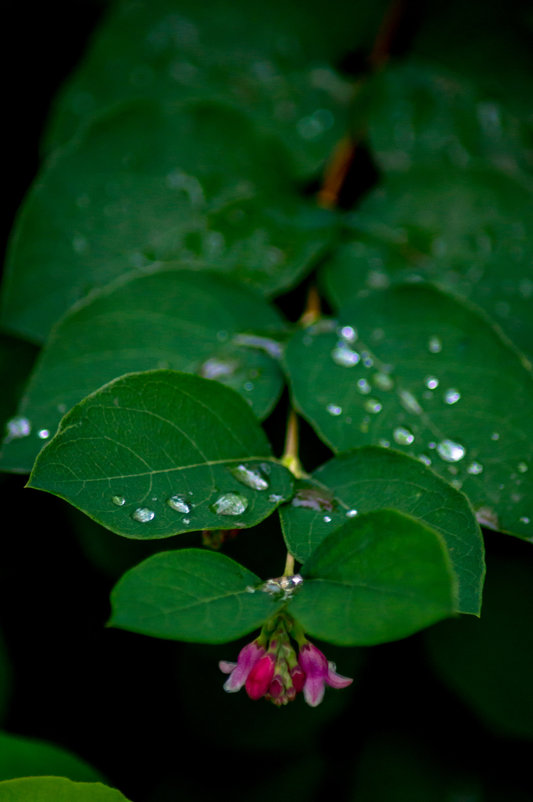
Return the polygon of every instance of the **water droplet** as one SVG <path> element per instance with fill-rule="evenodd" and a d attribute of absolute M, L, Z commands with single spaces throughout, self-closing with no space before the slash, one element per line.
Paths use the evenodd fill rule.
<path fill-rule="evenodd" d="M 428 350 L 432 353 L 440 353 L 442 349 L 442 344 L 440 339 L 436 336 L 432 336 L 428 342 Z"/>
<path fill-rule="evenodd" d="M 339 336 L 349 343 L 353 343 L 357 340 L 358 336 L 357 330 L 351 326 L 343 326 L 338 329 Z"/>
<path fill-rule="evenodd" d="M 365 400 L 364 406 L 367 411 L 373 414 L 379 413 L 382 409 L 382 404 L 375 399 L 369 398 Z"/>
<path fill-rule="evenodd" d="M 326 408 L 328 413 L 333 416 L 340 416 L 342 413 L 342 407 L 338 405 L 332 404 L 328 404 Z"/>
<path fill-rule="evenodd" d="M 451 405 L 456 403 L 460 400 L 461 396 L 460 392 L 457 390 L 452 388 L 447 390 L 444 396 L 445 403 Z"/>
<path fill-rule="evenodd" d="M 390 441 L 389 441 L 385 439 L 381 439 L 378 441 L 378 445 L 384 448 L 386 448 L 390 447 Z"/>
<path fill-rule="evenodd" d="M 10 440 L 24 437 L 29 435 L 31 431 L 31 422 L 25 417 L 18 416 L 9 420 L 6 425 L 7 431 L 7 438 Z"/>
<path fill-rule="evenodd" d="M 125 505 L 126 501 L 126 499 L 122 496 L 121 496 L 116 495 L 112 497 L 112 503 L 116 506 L 121 507 Z"/>
<path fill-rule="evenodd" d="M 47 429 L 40 429 L 37 434 L 37 436 L 41 439 L 48 439 L 50 436 L 50 431 Z"/>
<path fill-rule="evenodd" d="M 357 388 L 359 392 L 363 394 L 367 394 L 371 392 L 371 387 L 369 383 L 366 379 L 365 380 L 364 378 L 357 381 Z"/>
<path fill-rule="evenodd" d="M 420 454 L 418 458 L 422 463 L 429 467 L 432 463 L 430 457 L 424 454 Z"/>
<path fill-rule="evenodd" d="M 334 510 L 335 506 L 335 502 L 332 494 L 328 493 L 326 489 L 311 487 L 303 488 L 299 488 L 291 501 L 291 506 L 307 508 L 316 511 L 321 511 L 330 512 Z"/>
<path fill-rule="evenodd" d="M 137 521 L 142 523 L 152 521 L 155 517 L 155 512 L 149 508 L 145 508 L 141 507 L 136 509 L 131 515 L 132 518 Z"/>
<path fill-rule="evenodd" d="M 61 403 L 57 405 L 57 409 L 59 413 L 63 415 L 67 410 L 67 406 L 65 403 Z"/>
<path fill-rule="evenodd" d="M 365 351 L 364 350 L 361 354 L 362 361 L 364 366 L 368 368 L 372 367 L 374 363 L 372 356 L 367 352 Z"/>
<path fill-rule="evenodd" d="M 249 381 L 248 381 L 243 384 L 243 389 L 248 392 L 249 392 L 253 391 L 254 387 L 254 386 L 253 382 Z"/>
<path fill-rule="evenodd" d="M 239 464 L 239 465 L 229 468 L 229 472 L 241 483 L 255 490 L 261 491 L 267 489 L 269 486 L 269 482 L 258 468 L 251 468 L 244 464 Z"/>
<path fill-rule="evenodd" d="M 395 429 L 393 433 L 393 437 L 396 443 L 403 445 L 409 445 L 413 443 L 415 438 L 413 433 L 406 428 L 400 426 Z"/>
<path fill-rule="evenodd" d="M 436 389 L 439 385 L 439 379 L 433 376 L 427 376 L 424 380 L 424 384 L 428 389 L 432 390 Z"/>
<path fill-rule="evenodd" d="M 525 524 L 529 524 L 530 522 L 530 518 L 526 516 L 522 516 L 520 519 L 520 522 Z"/>
<path fill-rule="evenodd" d="M 343 367 L 352 367 L 358 364 L 360 360 L 360 356 L 359 353 L 351 349 L 348 344 L 344 342 L 340 342 L 331 352 L 331 357 L 336 364 Z"/>
<path fill-rule="evenodd" d="M 346 511 L 345 515 L 347 518 L 351 518 L 355 517 L 358 513 L 359 512 L 355 509 L 350 509 Z"/>
<path fill-rule="evenodd" d="M 172 509 L 180 513 L 185 514 L 191 512 L 191 505 L 185 501 L 183 496 L 177 494 L 173 495 L 166 500 L 167 505 Z"/>
<path fill-rule="evenodd" d="M 268 497 L 269 502 L 274 503 L 278 503 L 284 500 L 283 496 L 279 494 L 270 494 Z"/>
<path fill-rule="evenodd" d="M 190 523 L 190 519 L 186 517 L 185 516 L 182 520 L 182 524 L 187 525 L 191 524 Z"/>
<path fill-rule="evenodd" d="M 500 434 L 496 432 L 495 432 L 491 434 L 491 440 L 496 441 L 500 439 Z"/>
<path fill-rule="evenodd" d="M 442 459 L 449 462 L 456 462 L 462 459 L 465 454 L 465 448 L 460 444 L 449 439 L 443 439 L 437 446 L 437 451 Z"/>
<path fill-rule="evenodd" d="M 520 473 L 524 473 L 528 471 L 528 467 L 527 463 L 523 462 L 518 463 L 518 464 L 517 468 Z"/>
<path fill-rule="evenodd" d="M 235 360 L 224 360 L 214 357 L 205 361 L 200 368 L 200 375 L 205 378 L 212 379 L 219 379 L 233 375 L 239 367 L 239 363 Z"/>
<path fill-rule="evenodd" d="M 410 391 L 401 389 L 399 392 L 400 401 L 406 410 L 415 414 L 421 414 L 423 410 L 414 395 Z"/>
<path fill-rule="evenodd" d="M 386 373 L 378 372 L 373 375 L 372 379 L 375 386 L 382 390 L 387 391 L 393 389 L 394 385 L 394 382 L 391 376 Z"/>
<path fill-rule="evenodd" d="M 483 468 L 482 464 L 476 461 L 474 461 L 468 466 L 467 470 L 468 474 L 477 475 L 483 472 Z"/>
<path fill-rule="evenodd" d="M 324 517 L 323 515 L 323 520 L 325 523 L 329 523 L 332 520 L 330 516 L 326 515 Z"/>
<path fill-rule="evenodd" d="M 248 499 L 244 496 L 240 494 L 232 492 L 228 492 L 220 496 L 210 507 L 212 511 L 219 515 L 232 516 L 240 515 L 244 513 L 248 506 Z"/>

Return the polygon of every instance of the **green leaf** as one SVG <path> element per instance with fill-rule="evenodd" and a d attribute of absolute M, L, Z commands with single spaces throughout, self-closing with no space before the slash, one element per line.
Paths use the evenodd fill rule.
<path fill-rule="evenodd" d="M 418 168 L 443 166 L 470 170 L 473 166 L 494 168 L 519 176 L 520 169 L 530 167 L 526 158 L 529 143 L 523 126 L 492 98 L 488 99 L 461 76 L 435 67 L 436 66 L 412 58 L 408 61 L 385 69 L 374 79 L 369 114 L 369 132 L 371 145 L 384 171 L 402 171 L 408 185 L 409 179 L 405 172 L 414 165 Z"/>
<path fill-rule="evenodd" d="M 55 433 L 62 415 L 85 396 L 107 382 L 129 372 L 165 367 L 212 377 L 240 392 L 250 403 L 256 415 L 261 418 L 268 414 L 279 397 L 283 383 L 282 374 L 276 362 L 268 353 L 281 347 L 267 335 L 274 335 L 282 326 L 281 318 L 261 297 L 249 289 L 219 276 L 176 269 L 164 269 L 148 275 L 129 277 L 91 296 L 68 313 L 54 330 L 32 375 L 18 409 L 17 420 L 27 420 L 27 426 L 17 436 L 8 433 L 0 458 L 0 466 L 6 470 L 29 472 L 38 453 L 48 436 Z M 245 336 L 255 330 L 263 331 L 264 337 Z"/>
<path fill-rule="evenodd" d="M 403 513 L 387 510 L 362 514 L 327 537 L 313 553 L 301 571 L 305 582 L 288 608 L 309 635 L 341 645 L 372 645 L 403 638 L 452 614 L 456 605 L 454 580 L 446 550 L 439 534 L 433 529 Z"/>
<path fill-rule="evenodd" d="M 147 100 L 116 107 L 94 121 L 48 163 L 27 196 L 15 227 L 8 257 L 3 300 L 3 320 L 8 328 L 39 341 L 46 337 L 53 323 L 76 301 L 135 268 L 140 271 L 153 262 L 180 260 L 184 266 L 224 272 L 271 295 L 291 285 L 308 270 L 329 239 L 334 216 L 301 197 L 290 175 L 284 149 L 253 127 L 246 117 L 222 104 L 193 103 L 169 107 Z"/>
<path fill-rule="evenodd" d="M 533 573 L 530 558 L 525 555 L 511 557 L 499 554 L 489 564 L 481 620 L 463 619 L 449 626 L 444 622 L 429 635 L 427 643 L 432 661 L 440 677 L 491 729 L 506 736 L 533 739 L 533 698 L 531 692 L 531 667 L 533 663 L 533 637 L 531 623 L 533 615 L 533 598 L 531 592 Z"/>
<path fill-rule="evenodd" d="M 280 605 L 265 593 L 253 593 L 250 589 L 259 584 L 260 578 L 223 554 L 197 549 L 182 549 L 155 554 L 125 574 L 113 589 L 111 598 L 113 610 L 109 625 L 151 636 L 203 643 L 222 643 L 239 638 L 260 627 L 266 619 L 275 614 Z"/>
<path fill-rule="evenodd" d="M 349 52 L 370 44 L 378 28 L 386 2 L 349 2 L 338 0 L 328 7 L 317 1 L 288 5 L 280 0 L 273 0 L 268 4 L 247 1 L 197 3 L 192 0 L 181 1 L 178 8 L 173 0 L 151 0 L 137 3 L 116 3 L 97 33 L 85 58 L 60 95 L 48 131 L 47 148 L 67 140 L 86 117 L 119 100 L 146 95 L 172 103 L 185 97 L 221 97 L 238 105 L 256 120 L 262 129 L 274 134 L 287 146 L 298 171 L 306 175 L 316 172 L 346 130 L 348 106 L 354 94 L 352 83 L 334 68 L 334 62 Z"/>
<path fill-rule="evenodd" d="M 296 492 L 291 504 L 280 506 L 281 523 L 288 549 L 300 562 L 305 562 L 328 535 L 345 525 L 347 520 L 358 514 L 375 510 L 392 509 L 404 512 L 439 532 L 447 549 L 458 587 L 458 612 L 479 614 L 481 603 L 481 592 L 485 570 L 481 532 L 465 496 L 455 489 L 420 462 L 396 451 L 380 448 L 366 447 L 339 455 L 323 465 L 314 472 L 311 479 L 298 482 Z"/>
<path fill-rule="evenodd" d="M 421 165 L 403 173 L 389 174 L 382 185 L 369 195 L 350 219 L 355 240 L 336 252 L 323 269 L 322 280 L 327 295 L 335 307 L 343 307 L 353 298 L 366 294 L 369 289 L 385 287 L 392 283 L 421 280 L 434 282 L 480 306 L 529 357 L 533 358 L 533 325 L 530 310 L 533 288 L 531 265 L 533 254 L 533 236 L 527 213 L 532 206 L 533 194 L 513 176 L 488 169 L 458 169 Z"/>
<path fill-rule="evenodd" d="M 126 798 L 117 790 L 108 787 L 100 783 L 73 782 L 68 779 L 61 777 L 44 776 L 8 780 L 0 783 L 0 802 L 42 802 L 129 802 Z"/>
<path fill-rule="evenodd" d="M 227 529 L 252 526 L 270 515 L 278 504 L 292 495 L 292 474 L 270 458 L 269 443 L 248 405 L 236 392 L 216 382 L 166 369 L 127 375 L 104 386 L 77 405 L 63 418 L 58 432 L 38 456 L 29 481 L 29 487 L 44 490 L 65 499 L 114 532 L 132 538 L 157 538 L 200 529 Z"/>
<path fill-rule="evenodd" d="M 101 775 L 82 759 L 67 750 L 48 742 L 14 735 L 10 733 L 0 732 L 0 780 L 5 780 L 21 777 L 52 775 L 67 777 L 71 780 L 87 782 L 101 779 Z"/>
<path fill-rule="evenodd" d="M 432 286 L 401 285 L 359 298 L 339 312 L 340 327 L 324 331 L 328 321 L 295 335 L 286 349 L 286 364 L 290 376 L 295 403 L 325 441 L 336 451 L 367 444 L 390 445 L 431 465 L 435 471 L 467 494 L 482 524 L 533 540 L 533 471 L 528 469 L 533 465 L 533 384 L 530 367 L 476 310 Z"/>

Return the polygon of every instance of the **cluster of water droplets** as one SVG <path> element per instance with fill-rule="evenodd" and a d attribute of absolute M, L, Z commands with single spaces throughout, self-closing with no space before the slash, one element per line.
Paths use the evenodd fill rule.
<path fill-rule="evenodd" d="M 6 443 L 27 437 L 31 435 L 33 430 L 36 437 L 41 440 L 47 440 L 51 435 L 50 429 L 44 428 L 40 428 L 35 431 L 29 419 L 23 416 L 16 416 L 6 421 L 6 430 L 5 441 Z"/>

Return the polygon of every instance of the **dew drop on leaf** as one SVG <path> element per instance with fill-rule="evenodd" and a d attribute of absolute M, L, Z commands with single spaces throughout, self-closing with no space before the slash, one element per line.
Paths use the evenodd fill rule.
<path fill-rule="evenodd" d="M 185 501 L 184 497 L 176 494 L 168 498 L 166 502 L 169 507 L 177 512 L 185 514 L 189 513 L 191 509 L 191 505 Z"/>
<path fill-rule="evenodd" d="M 7 429 L 7 435 L 8 439 L 15 439 L 24 437 L 29 435 L 31 431 L 31 423 L 27 418 L 18 416 L 8 420 L 6 425 Z"/>
<path fill-rule="evenodd" d="M 468 466 L 467 470 L 468 474 L 477 475 L 483 472 L 483 468 L 482 464 L 476 461 L 474 461 Z"/>
<path fill-rule="evenodd" d="M 437 452 L 442 459 L 449 462 L 456 462 L 462 459 L 465 454 L 465 448 L 461 444 L 449 439 L 445 439 L 437 444 Z"/>
<path fill-rule="evenodd" d="M 413 433 L 405 427 L 396 427 L 393 433 L 393 437 L 396 443 L 402 445 L 409 445 L 413 443 L 415 438 Z"/>
<path fill-rule="evenodd" d="M 358 513 L 359 512 L 355 509 L 350 509 L 346 511 L 345 515 L 347 518 L 351 518 L 355 517 Z"/>
<path fill-rule="evenodd" d="M 461 396 L 460 392 L 458 390 L 451 388 L 446 391 L 444 397 L 445 403 L 451 405 L 456 403 L 460 400 Z"/>
<path fill-rule="evenodd" d="M 131 515 L 132 518 L 137 521 L 142 523 L 152 521 L 155 517 L 155 512 L 149 508 L 141 507 L 135 510 Z"/>
<path fill-rule="evenodd" d="M 112 502 L 115 506 L 122 507 L 126 502 L 126 501 L 125 497 L 116 495 L 112 497 Z"/>
<path fill-rule="evenodd" d="M 527 472 L 528 468 L 528 464 L 522 461 L 523 462 L 518 463 L 518 464 L 517 468 L 520 473 L 524 473 Z"/>
<path fill-rule="evenodd" d="M 328 404 L 326 408 L 328 413 L 333 416 L 340 416 L 342 413 L 342 407 L 338 405 L 330 403 L 331 404 Z"/>
<path fill-rule="evenodd" d="M 428 376 L 424 379 L 424 383 L 426 387 L 430 390 L 432 390 L 436 389 L 439 385 L 439 381 L 437 377 L 432 376 Z"/>
<path fill-rule="evenodd" d="M 331 357 L 336 364 L 343 367 L 352 367 L 358 364 L 360 360 L 360 356 L 359 353 L 350 348 L 345 342 L 340 342 L 333 350 L 331 353 Z"/>
<path fill-rule="evenodd" d="M 302 488 L 298 489 L 291 502 L 291 506 L 307 508 L 316 511 L 333 511 L 335 507 L 335 502 L 332 494 L 328 493 L 327 489 L 315 488 L 312 487 L 308 488 Z"/>
<path fill-rule="evenodd" d="M 239 369 L 239 363 L 235 360 L 224 360 L 217 358 L 210 358 L 203 363 L 200 369 L 200 374 L 203 378 L 214 379 L 218 379 L 232 375 Z"/>
<path fill-rule="evenodd" d="M 351 326 L 343 326 L 338 329 L 339 336 L 349 343 L 353 343 L 357 340 L 358 336 L 356 329 Z"/>
<path fill-rule="evenodd" d="M 382 390 L 386 391 L 391 390 L 394 386 L 394 382 L 391 376 L 386 373 L 382 372 L 376 372 L 372 378 L 373 382 L 375 386 Z"/>
<path fill-rule="evenodd" d="M 399 394 L 400 400 L 402 404 L 406 410 L 415 414 L 421 414 L 423 410 L 414 395 L 410 391 L 406 390 L 400 390 Z"/>
<path fill-rule="evenodd" d="M 244 496 L 240 494 L 232 492 L 230 492 L 220 495 L 210 507 L 213 512 L 219 515 L 230 516 L 235 516 L 243 514 L 246 510 L 248 506 L 248 499 Z"/>
<path fill-rule="evenodd" d="M 50 436 L 50 431 L 47 429 L 40 429 L 37 434 L 37 436 L 41 439 L 48 439 Z"/>
<path fill-rule="evenodd" d="M 367 394 L 371 392 L 371 387 L 369 383 L 366 379 L 365 380 L 364 378 L 357 381 L 357 388 L 359 392 L 363 394 Z"/>
<path fill-rule="evenodd" d="M 440 339 L 436 336 L 432 336 L 428 342 L 428 350 L 432 353 L 440 353 L 442 350 L 442 344 Z"/>
<path fill-rule="evenodd" d="M 382 409 L 382 404 L 375 399 L 369 398 L 365 400 L 364 406 L 367 411 L 373 414 L 379 413 Z"/>
<path fill-rule="evenodd" d="M 530 522 L 530 518 L 526 516 L 522 516 L 520 519 L 520 522 L 525 524 L 529 524 Z"/>
<path fill-rule="evenodd" d="M 255 490 L 261 491 L 267 489 L 269 486 L 269 482 L 258 468 L 252 468 L 242 463 L 227 470 L 241 483 Z"/>

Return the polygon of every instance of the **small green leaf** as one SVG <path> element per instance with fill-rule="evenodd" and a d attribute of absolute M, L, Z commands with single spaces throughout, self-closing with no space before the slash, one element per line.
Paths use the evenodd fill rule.
<path fill-rule="evenodd" d="M 533 382 L 530 366 L 477 310 L 429 285 L 399 285 L 359 298 L 339 312 L 339 327 L 327 321 L 297 334 L 289 343 L 285 356 L 295 402 L 323 439 L 337 451 L 367 444 L 391 446 L 421 460 L 468 496 L 481 524 L 528 539 L 533 539 Z"/>
<path fill-rule="evenodd" d="M 58 433 L 39 454 L 29 481 L 29 487 L 44 490 L 65 499 L 114 532 L 132 538 L 159 538 L 187 531 L 249 527 L 264 519 L 284 500 L 292 495 L 292 475 L 281 465 L 270 458 L 270 446 L 248 404 L 233 390 L 213 381 L 169 370 L 161 370 L 127 375 L 106 385 L 79 403 L 63 418 Z"/>
<path fill-rule="evenodd" d="M 166 367 L 214 378 L 240 392 L 250 403 L 256 415 L 261 418 L 269 413 L 281 393 L 283 379 L 277 363 L 264 348 L 250 346 L 256 342 L 272 350 L 281 346 L 267 338 L 282 327 L 281 318 L 260 295 L 222 276 L 176 269 L 162 269 L 148 275 L 128 277 L 91 296 L 68 313 L 54 330 L 41 355 L 19 406 L 17 417 L 28 421 L 25 437 L 8 433 L 0 458 L 0 466 L 5 470 L 29 472 L 38 453 L 48 438 L 55 433 L 62 415 L 85 396 L 111 380 L 129 372 Z M 264 331 L 264 338 L 244 335 L 255 330 Z"/>
<path fill-rule="evenodd" d="M 222 643 L 239 638 L 258 628 L 279 608 L 279 604 L 265 593 L 252 593 L 252 589 L 260 583 L 260 578 L 223 554 L 197 549 L 181 549 L 175 551 L 157 553 L 126 573 L 115 586 L 111 598 L 113 610 L 110 625 L 150 636 L 203 643 Z"/>
<path fill-rule="evenodd" d="M 7 327 L 37 342 L 45 338 L 53 324 L 79 299 L 134 269 L 141 271 L 152 262 L 180 260 L 184 266 L 224 273 L 273 295 L 300 279 L 327 244 L 335 217 L 303 197 L 291 177 L 284 148 L 254 127 L 245 116 L 218 102 L 165 106 L 148 100 L 114 107 L 96 119 L 48 163 L 27 196 L 15 227 L 7 261 L 3 301 L 3 320 Z"/>
<path fill-rule="evenodd" d="M 73 782 L 63 777 L 43 776 L 41 777 L 30 777 L 8 780 L 0 783 L 0 802 L 43 802 L 129 802 L 118 790 L 107 787 L 100 783 Z"/>
<path fill-rule="evenodd" d="M 67 777 L 71 780 L 87 782 L 101 780 L 101 775 L 82 759 L 67 750 L 49 742 L 23 737 L 9 733 L 0 732 L 0 780 L 5 780 L 21 777 L 52 775 Z"/>
<path fill-rule="evenodd" d="M 440 533 L 447 549 L 458 587 L 458 612 L 479 614 L 481 603 L 481 592 L 485 570 L 481 532 L 465 496 L 455 489 L 420 462 L 396 451 L 381 448 L 367 447 L 340 454 L 316 470 L 310 481 L 304 480 L 297 483 L 295 495 L 291 503 L 280 508 L 281 523 L 288 548 L 299 562 L 305 562 L 324 539 L 357 515 L 375 510 L 392 509 L 407 513 Z"/>
<path fill-rule="evenodd" d="M 327 537 L 303 566 L 304 582 L 298 594 L 288 607 L 309 635 L 341 645 L 372 645 L 402 638 L 453 614 L 456 604 L 456 590 L 448 556 L 440 535 L 433 529 L 400 512 L 383 510 L 360 515 Z"/>

